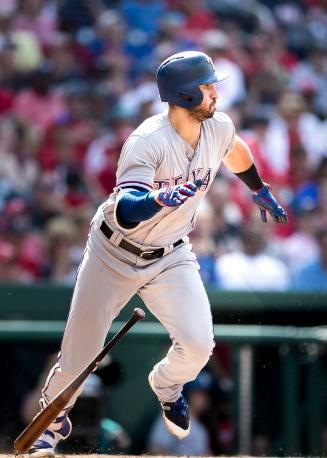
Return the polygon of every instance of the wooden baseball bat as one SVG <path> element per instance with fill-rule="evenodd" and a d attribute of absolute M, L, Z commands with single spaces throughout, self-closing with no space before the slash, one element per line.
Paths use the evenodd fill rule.
<path fill-rule="evenodd" d="M 143 310 L 138 308 L 135 308 L 131 317 L 128 321 L 108 343 L 104 347 L 100 353 L 65 387 L 61 391 L 45 408 L 36 415 L 32 421 L 17 438 L 14 443 L 15 452 L 16 455 L 27 452 L 33 444 L 57 417 L 59 414 L 65 407 L 74 394 L 92 371 L 96 368 L 98 364 L 136 322 L 144 318 L 145 314 Z"/>

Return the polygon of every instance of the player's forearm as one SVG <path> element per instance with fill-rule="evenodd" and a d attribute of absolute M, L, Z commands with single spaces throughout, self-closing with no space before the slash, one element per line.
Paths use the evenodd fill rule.
<path fill-rule="evenodd" d="M 235 143 L 233 149 L 226 155 L 224 159 L 224 163 L 229 170 L 230 170 L 240 179 L 253 191 L 260 189 L 264 184 L 260 177 L 255 165 L 251 151 L 247 144 L 239 137 L 237 135 L 235 138 Z"/>
<path fill-rule="evenodd" d="M 149 192 L 133 190 L 123 195 L 119 201 L 117 208 L 117 213 L 118 220 L 129 228 L 135 227 L 140 222 L 149 219 L 162 209 L 164 207 L 177 207 L 184 204 L 188 199 L 194 197 L 197 191 L 202 185 L 202 180 L 196 180 L 195 183 L 188 181 L 182 185 L 177 185 Z"/>
<path fill-rule="evenodd" d="M 135 191 L 137 190 L 128 192 L 121 197 L 118 204 L 117 209 L 117 215 L 120 221 L 127 223 L 138 223 L 145 220 L 149 219 L 162 209 L 162 206 L 156 202 L 153 194 L 146 191 Z"/>

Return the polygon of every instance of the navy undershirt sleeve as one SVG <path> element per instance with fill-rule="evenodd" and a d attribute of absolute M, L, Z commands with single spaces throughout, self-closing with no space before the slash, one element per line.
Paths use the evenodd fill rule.
<path fill-rule="evenodd" d="M 129 227 L 134 227 L 140 222 L 149 219 L 162 209 L 162 206 L 158 204 L 155 200 L 154 194 L 152 192 L 136 190 L 132 190 L 124 194 L 120 199 L 117 208 L 117 215 L 119 222 L 122 226 Z"/>

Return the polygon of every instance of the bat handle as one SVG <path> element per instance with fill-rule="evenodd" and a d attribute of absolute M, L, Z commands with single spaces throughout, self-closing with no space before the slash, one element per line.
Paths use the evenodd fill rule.
<path fill-rule="evenodd" d="M 133 316 L 135 321 L 136 322 L 144 318 L 145 317 L 145 313 L 142 309 L 138 308 L 135 308 L 133 312 Z"/>

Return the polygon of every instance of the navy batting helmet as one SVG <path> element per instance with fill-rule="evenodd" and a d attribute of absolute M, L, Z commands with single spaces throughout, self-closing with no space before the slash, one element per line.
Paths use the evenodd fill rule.
<path fill-rule="evenodd" d="M 163 62 L 159 67 L 157 73 L 157 80 L 161 101 L 162 101 L 185 108 L 191 108 L 197 106 L 202 102 L 203 96 L 198 86 L 201 84 L 208 84 L 215 83 L 219 81 L 212 61 L 210 57 L 202 52 L 192 51 L 187 51 L 172 55 Z"/>

